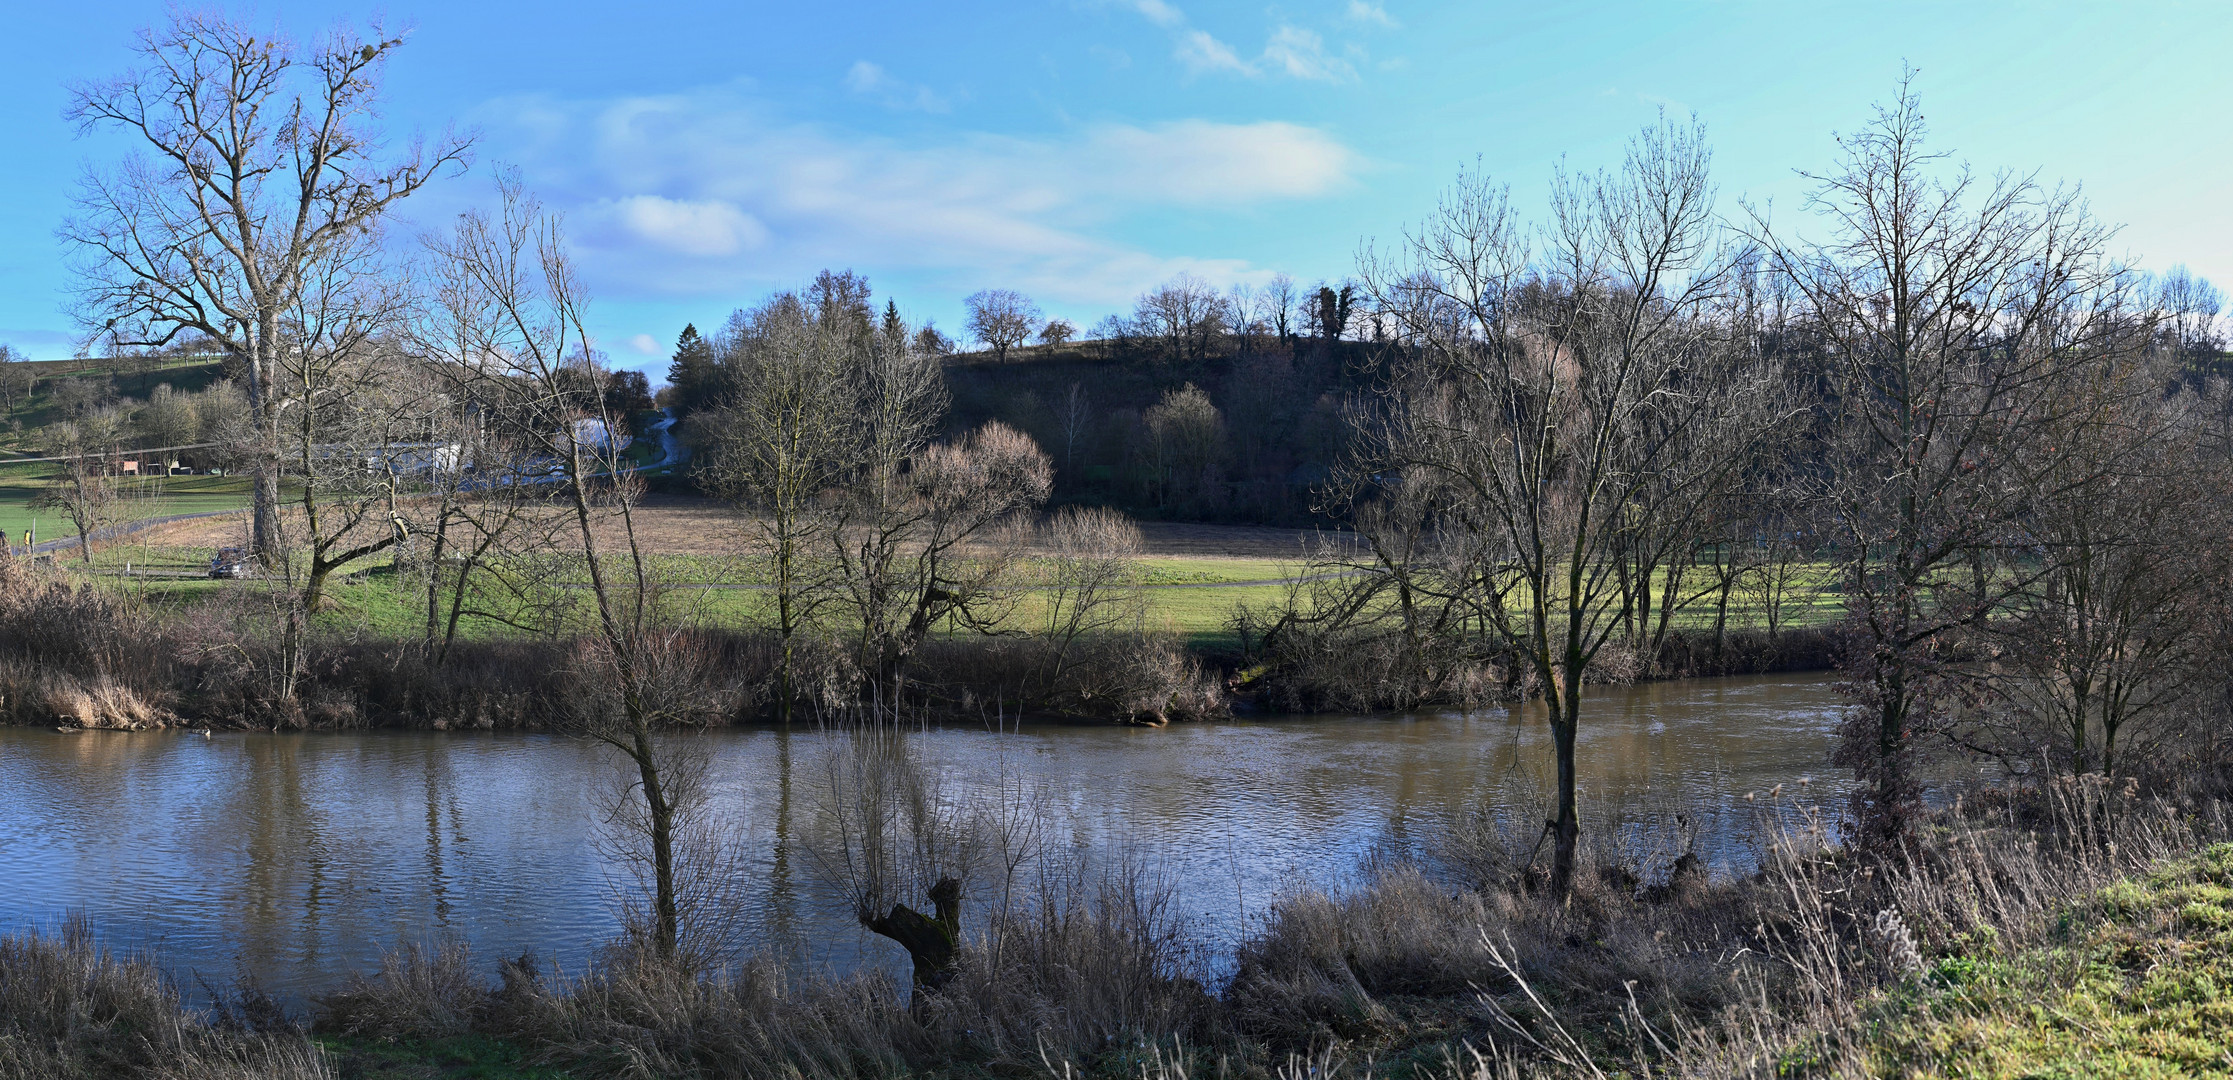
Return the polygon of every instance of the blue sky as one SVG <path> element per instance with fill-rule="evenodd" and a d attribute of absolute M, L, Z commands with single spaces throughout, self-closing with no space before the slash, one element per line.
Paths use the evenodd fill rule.
<path fill-rule="evenodd" d="M 387 70 L 386 120 L 398 135 L 460 123 L 481 132 L 475 170 L 413 201 L 408 229 L 488 199 L 491 165 L 514 165 L 547 202 L 563 210 L 594 295 L 600 343 L 617 363 L 662 373 L 675 335 L 828 267 L 855 268 L 911 315 L 957 329 L 964 295 L 983 287 L 1014 287 L 1085 326 L 1177 271 L 1233 284 L 1284 271 L 1305 282 L 1348 274 L 1361 239 L 1393 236 L 1473 160 L 1538 206 L 1553 168 L 1613 165 L 1626 138 L 1664 107 L 1708 124 L 1725 212 L 1742 196 L 1775 203 L 1778 222 L 1796 224 L 1801 170 L 1828 166 L 1836 130 L 1859 127 L 1912 63 L 1936 144 L 1987 170 L 2007 167 L 2083 184 L 2100 216 L 2126 225 L 2118 244 L 2150 269 L 2183 263 L 2221 283 L 2233 283 L 2233 224 L 2223 183 L 2233 156 L 2225 131 L 2233 93 L 2233 10 L 2222 4 L 1599 3 L 1578 5 L 1293 0 L 1267 5 L 1150 0 L 908 4 L 389 2 L 384 9 L 319 1 L 229 9 L 299 36 L 377 14 L 411 32 Z M 160 3 L 14 4 L 0 49 L 0 273 L 0 339 L 43 359 L 70 351 L 68 254 L 53 236 L 83 165 L 114 160 L 117 143 L 78 136 L 62 118 L 67 82 L 122 72 L 133 30 L 164 19 Z"/>

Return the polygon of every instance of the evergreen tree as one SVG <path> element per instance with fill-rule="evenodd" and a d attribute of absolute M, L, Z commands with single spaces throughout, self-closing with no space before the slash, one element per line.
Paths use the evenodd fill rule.
<path fill-rule="evenodd" d="M 886 310 L 883 317 L 882 334 L 890 342 L 905 343 L 907 335 L 907 328 L 896 307 L 896 302 L 888 300 Z"/>
<path fill-rule="evenodd" d="M 667 380 L 672 389 L 673 402 L 678 416 L 712 405 L 719 396 L 721 387 L 721 371 L 712 346 L 702 338 L 692 323 L 682 330 L 670 367 Z"/>

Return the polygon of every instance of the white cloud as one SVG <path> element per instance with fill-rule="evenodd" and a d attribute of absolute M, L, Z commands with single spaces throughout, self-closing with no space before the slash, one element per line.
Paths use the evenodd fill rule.
<path fill-rule="evenodd" d="M 1314 31 L 1283 23 L 1273 29 L 1261 54 L 1253 59 L 1243 58 L 1236 50 L 1207 31 L 1190 26 L 1184 13 L 1164 0 L 1135 0 L 1132 7 L 1156 26 L 1172 31 L 1174 56 L 1191 74 L 1228 73 L 1257 78 L 1269 71 L 1300 79 L 1319 81 L 1347 81 L 1356 78 L 1356 68 L 1347 60 L 1327 54 L 1322 37 Z M 1377 13 L 1379 20 L 1388 25 L 1386 14 L 1376 5 L 1362 5 L 1353 1 L 1350 14 L 1357 19 L 1360 8 Z"/>
<path fill-rule="evenodd" d="M 651 195 L 634 195 L 610 201 L 609 216 L 633 235 L 670 253 L 694 256 L 729 256 L 760 245 L 767 240 L 767 230 L 757 219 L 732 204 L 716 200 L 677 200 Z"/>
<path fill-rule="evenodd" d="M 1347 9 L 1347 18 L 1353 22 L 1371 24 L 1394 29 L 1398 24 L 1388 14 L 1382 4 L 1365 0 L 1350 0 Z"/>
<path fill-rule="evenodd" d="M 732 89 L 586 103 L 539 99 L 501 103 L 480 118 L 553 206 L 571 209 L 578 251 L 598 293 L 613 296 L 703 296 L 795 283 L 822 266 L 882 267 L 949 277 L 965 291 L 995 280 L 1058 301 L 1113 304 L 1181 269 L 1228 280 L 1252 273 L 1241 261 L 1153 254 L 1103 238 L 1108 225 L 1127 216 L 1180 208 L 1236 208 L 1323 196 L 1349 187 L 1360 165 L 1355 153 L 1321 130 L 1288 123 L 1190 120 L 1150 125 L 1100 125 L 1042 139 L 963 133 L 932 143 L 909 143 L 779 121 Z"/>
<path fill-rule="evenodd" d="M 1174 54 L 1191 72 L 1228 71 L 1250 75 L 1258 74 L 1258 68 L 1241 60 L 1232 49 L 1206 32 L 1190 28 L 1179 35 Z"/>
<path fill-rule="evenodd" d="M 1292 77 L 1320 81 L 1345 81 L 1356 78 L 1355 68 L 1345 60 L 1326 54 L 1321 36 L 1315 32 L 1289 25 L 1281 25 L 1273 33 L 1264 52 L 1264 60 L 1267 65 L 1279 68 Z"/>
<path fill-rule="evenodd" d="M 852 64 L 843 81 L 847 88 L 857 94 L 871 98 L 888 107 L 943 114 L 950 110 L 951 102 L 925 86 L 910 84 L 895 78 L 879 65 L 865 59 Z"/>
<path fill-rule="evenodd" d="M 877 89 L 887 81 L 888 77 L 880 65 L 863 60 L 855 63 L 849 70 L 845 79 L 847 87 L 857 93 L 866 93 Z"/>
<path fill-rule="evenodd" d="M 1158 26 L 1166 28 L 1175 28 L 1185 24 L 1186 18 L 1180 10 L 1163 0 L 1135 0 L 1133 7 L 1142 15 Z"/>
<path fill-rule="evenodd" d="M 631 351 L 641 355 L 652 356 L 657 356 L 661 352 L 660 343 L 649 334 L 637 333 L 627 340 L 627 344 Z"/>

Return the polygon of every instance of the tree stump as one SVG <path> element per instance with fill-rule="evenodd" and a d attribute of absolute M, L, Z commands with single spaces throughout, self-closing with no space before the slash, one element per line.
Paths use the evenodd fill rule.
<path fill-rule="evenodd" d="M 956 878 L 948 877 L 939 880 L 928 892 L 934 906 L 934 917 L 928 917 L 904 905 L 895 904 L 887 915 L 863 920 L 863 925 L 875 933 L 893 940 L 906 949 L 913 963 L 913 985 L 917 1002 L 927 992 L 935 993 L 952 980 L 958 956 L 959 927 L 958 908 L 962 885 Z"/>

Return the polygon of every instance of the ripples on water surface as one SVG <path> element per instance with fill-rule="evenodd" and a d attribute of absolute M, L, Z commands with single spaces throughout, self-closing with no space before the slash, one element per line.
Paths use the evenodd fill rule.
<path fill-rule="evenodd" d="M 82 910 L 111 944 L 153 948 L 168 965 L 221 980 L 242 969 L 294 1000 L 371 965 L 396 942 L 462 937 L 485 959 L 532 949 L 578 968 L 588 945 L 612 935 L 607 869 L 592 840 L 594 793 L 615 775 L 612 751 L 552 735 L 75 733 L 0 727 L 0 928 L 46 925 Z M 1054 837 L 1094 853 L 1131 849 L 1165 870 L 1204 937 L 1229 944 L 1272 899 L 1304 882 L 1339 885 L 1374 847 L 1414 843 L 1471 807 L 1494 806 L 1518 821 L 1540 820 L 1550 744 L 1538 709 L 1384 717 L 1256 720 L 1155 729 L 1047 726 L 1006 733 L 948 729 L 917 737 L 954 786 L 991 782 L 1004 771 L 1051 792 Z M 1595 691 L 1586 703 L 1580 753 L 1585 821 L 1626 820 L 1632 835 L 1681 811 L 1709 861 L 1728 867 L 1749 861 L 1754 806 L 1741 796 L 1777 785 L 1830 805 L 1843 786 L 1800 778 L 1823 777 L 1838 700 L 1822 678 L 1779 676 L 1655 684 Z M 763 945 L 788 941 L 809 960 L 837 967 L 894 961 L 892 947 L 857 930 L 844 903 L 814 884 L 802 859 L 776 860 L 777 838 L 814 828 L 822 735 L 753 730 L 711 733 L 720 804 L 746 827 L 755 861 L 741 886 Z"/>

